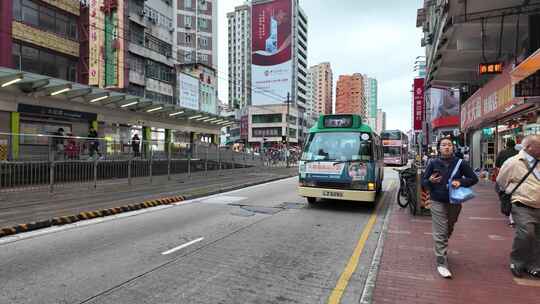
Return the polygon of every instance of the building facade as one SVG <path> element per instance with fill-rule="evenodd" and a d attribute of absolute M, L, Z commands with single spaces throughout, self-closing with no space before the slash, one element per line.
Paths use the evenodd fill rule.
<path fill-rule="evenodd" d="M 540 47 L 540 17 L 537 3 L 515 0 L 489 3 L 478 0 L 468 1 L 451 0 L 447 1 L 425 1 L 423 6 L 418 10 L 417 27 L 422 29 L 424 36 L 420 43 L 426 50 L 425 62 L 426 76 L 426 108 L 432 111 L 426 113 L 426 124 L 429 128 L 424 140 L 424 149 L 433 145 L 440 136 L 453 135 L 458 143 L 466 147 L 470 161 L 475 168 L 492 168 L 497 154 L 503 148 L 506 140 L 512 139 L 519 144 L 525 135 L 539 133 L 540 95 L 539 77 Z M 444 133 L 432 122 L 444 122 L 450 109 L 454 109 L 455 102 L 450 103 L 447 98 L 434 98 L 433 89 L 446 93 L 437 96 L 450 97 L 457 102 L 457 110 L 452 112 L 455 122 L 453 128 Z M 501 26 L 502 18 L 504 22 L 504 31 Z M 486 60 L 486 53 L 492 55 Z"/>
<path fill-rule="evenodd" d="M 161 101 L 168 104 L 174 104 L 175 65 L 173 9 L 174 3 L 170 1 L 156 0 L 147 1 L 139 0 L 129 0 L 129 17 L 128 21 L 129 35 L 127 60 L 129 72 L 129 83 L 125 91 L 132 95 Z"/>
<path fill-rule="evenodd" d="M 386 114 L 382 109 L 378 109 L 377 112 L 377 120 L 376 131 L 379 135 L 380 133 L 386 130 Z"/>
<path fill-rule="evenodd" d="M 174 1 L 177 5 L 174 21 L 176 22 L 176 44 L 178 48 L 177 55 L 177 59 L 181 64 L 188 63 L 202 63 L 219 71 L 218 67 L 217 24 L 217 8 L 218 2 L 215 0 L 178 0 Z"/>
<path fill-rule="evenodd" d="M 333 75 L 330 63 L 326 62 L 310 67 L 308 74 L 309 90 L 308 96 L 312 97 L 308 103 L 312 103 L 308 107 L 310 116 L 316 119 L 319 115 L 330 114 L 332 113 L 333 83 Z"/>
<path fill-rule="evenodd" d="M 367 103 L 364 87 L 364 77 L 359 72 L 352 75 L 340 75 L 336 87 L 336 114 L 342 114 L 347 113 L 360 115 L 364 121 L 366 121 L 368 112 Z"/>
<path fill-rule="evenodd" d="M 50 135 L 60 128 L 76 136 L 86 136 L 90 126 L 98 130 L 98 136 L 114 141 L 129 141 L 136 132 L 144 140 L 159 140 L 191 143 L 202 137 L 211 138 L 216 142 L 222 125 L 230 120 L 218 117 L 215 102 L 215 81 L 208 83 L 206 75 L 194 77 L 196 84 L 190 93 L 197 104 L 196 109 L 182 106 L 185 96 L 180 96 L 177 80 L 175 17 L 178 1 L 160 0 L 79 1 L 75 0 L 15 0 L 11 1 L 0 1 L 0 85 L 0 132 Z M 37 137 L 30 139 L 15 138 L 11 143 L 10 159 L 39 150 L 42 145 L 46 148 L 47 142 Z M 0 148 L 6 145 L 7 140 L 4 135 L 0 140 Z M 188 119 L 197 115 L 204 120 Z M 120 144 L 110 149 L 122 149 Z M 199 106 L 199 99 L 204 101 L 203 106 Z"/>
<path fill-rule="evenodd" d="M 228 25 L 228 62 L 229 68 L 228 72 L 229 86 L 228 98 L 230 107 L 238 109 L 251 105 L 251 7 L 248 3 L 234 8 L 234 12 L 227 13 Z"/>
<path fill-rule="evenodd" d="M 378 91 L 377 80 L 367 75 L 363 75 L 364 79 L 364 94 L 366 99 L 367 107 L 367 122 L 370 127 L 375 128 L 376 126 L 377 119 L 378 95 Z"/>

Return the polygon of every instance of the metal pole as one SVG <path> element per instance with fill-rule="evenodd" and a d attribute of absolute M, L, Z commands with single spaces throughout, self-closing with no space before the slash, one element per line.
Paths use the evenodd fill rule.
<path fill-rule="evenodd" d="M 221 160 L 220 149 L 218 145 L 217 150 L 218 166 L 218 175 L 221 175 Z"/>
<path fill-rule="evenodd" d="M 49 185 L 49 192 L 52 193 L 53 193 L 54 187 L 54 176 L 55 164 L 54 160 L 53 160 L 49 162 L 49 178 L 50 176 Z"/>
<path fill-rule="evenodd" d="M 191 175 L 191 155 L 193 151 L 193 144 L 190 144 L 190 152 L 188 154 L 187 164 L 188 164 L 187 168 L 188 172 L 188 176 L 190 179 Z"/>
<path fill-rule="evenodd" d="M 150 155 L 149 168 L 150 184 L 152 184 L 153 180 L 153 149 L 151 145 L 150 147 Z"/>
<path fill-rule="evenodd" d="M 168 181 L 172 180 L 171 179 L 171 144 L 170 141 L 167 145 L 168 149 L 167 154 L 167 158 L 168 162 L 167 171 Z"/>
<path fill-rule="evenodd" d="M 94 159 L 94 165 L 93 169 L 94 173 L 93 179 L 94 183 L 94 188 L 97 188 L 97 179 L 98 171 L 97 173 L 98 163 L 98 159 L 96 156 Z"/>
<path fill-rule="evenodd" d="M 132 169 L 131 169 L 133 161 L 133 156 L 130 156 L 128 162 L 128 185 L 132 186 Z"/>
<path fill-rule="evenodd" d="M 209 146 L 206 146 L 205 164 L 205 175 L 207 175 L 208 167 L 208 160 L 209 150 Z"/>
<path fill-rule="evenodd" d="M 289 149 L 289 120 L 290 102 L 290 93 L 288 93 L 287 96 L 287 106 L 286 125 L 286 149 L 285 153 L 286 161 L 286 167 L 289 168 L 289 157 L 288 153 Z"/>

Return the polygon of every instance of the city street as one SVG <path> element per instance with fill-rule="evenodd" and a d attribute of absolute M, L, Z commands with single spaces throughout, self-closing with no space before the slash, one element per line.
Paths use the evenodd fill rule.
<path fill-rule="evenodd" d="M 137 215 L 124 214 L 41 231 L 28 233 L 31 237 L 8 243 L 4 240 L 0 244 L 0 303 L 332 303 L 341 296 L 341 303 L 359 303 L 387 207 L 394 202 L 393 195 L 395 175 L 387 168 L 384 192 L 379 199 L 378 209 L 359 204 L 334 201 L 324 201 L 310 207 L 296 192 L 297 178 L 291 178 L 185 202 L 172 207 L 166 206 L 143 210 Z M 361 253 L 357 270 L 352 252 Z M 369 224 L 372 212 L 377 212 L 375 226 Z M 370 232 L 367 242 L 361 238 L 362 232 Z M 346 274 L 352 270 L 352 276 Z"/>

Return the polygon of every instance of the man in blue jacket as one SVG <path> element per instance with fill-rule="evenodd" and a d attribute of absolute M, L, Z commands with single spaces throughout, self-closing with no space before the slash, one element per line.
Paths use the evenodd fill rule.
<path fill-rule="evenodd" d="M 422 185 L 429 190 L 432 205 L 431 209 L 432 219 L 432 232 L 435 245 L 435 253 L 437 261 L 437 270 L 442 277 L 447 278 L 451 278 L 452 274 L 449 270 L 447 257 L 448 247 L 448 240 L 451 236 L 461 210 L 461 204 L 450 204 L 449 186 L 455 188 L 472 186 L 478 182 L 478 178 L 468 163 L 462 160 L 461 164 L 452 180 L 450 181 L 451 175 L 459 160 L 454 154 L 454 146 L 451 138 L 442 138 L 437 145 L 439 156 L 431 160 L 426 169 L 422 178 Z"/>

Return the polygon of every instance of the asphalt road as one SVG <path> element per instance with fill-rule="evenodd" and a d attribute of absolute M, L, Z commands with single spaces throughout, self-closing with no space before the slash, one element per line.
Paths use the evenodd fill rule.
<path fill-rule="evenodd" d="M 173 206 L 164 206 L 30 233 L 15 241 L 11 238 L 0 240 L 0 303 L 219 303 L 330 303 L 329 298 L 342 290 L 341 303 L 359 303 L 388 204 L 395 203 L 390 187 L 395 188 L 395 174 L 386 168 L 385 193 L 380 196 L 379 208 L 348 202 L 326 201 L 310 206 L 296 194 L 296 177 L 191 201 Z M 361 234 L 370 232 L 361 253 L 357 269 L 351 256 L 363 244 Z M 370 217 L 377 220 L 371 231 Z"/>

